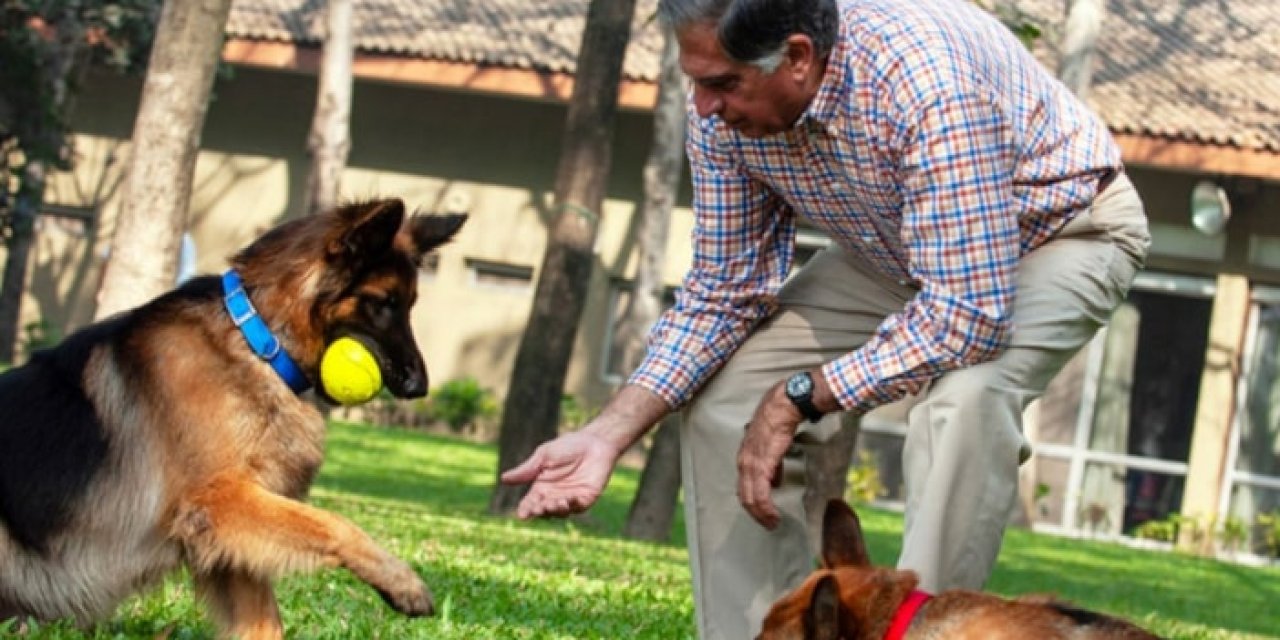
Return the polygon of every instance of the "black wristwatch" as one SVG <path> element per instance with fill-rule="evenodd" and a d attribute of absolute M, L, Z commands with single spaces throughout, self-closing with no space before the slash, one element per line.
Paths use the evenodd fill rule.
<path fill-rule="evenodd" d="M 788 399 L 800 410 L 801 414 L 811 422 L 816 422 L 822 418 L 824 414 L 814 405 L 813 400 L 814 383 L 812 377 L 808 371 L 801 371 L 788 378 L 785 384 L 785 393 Z"/>

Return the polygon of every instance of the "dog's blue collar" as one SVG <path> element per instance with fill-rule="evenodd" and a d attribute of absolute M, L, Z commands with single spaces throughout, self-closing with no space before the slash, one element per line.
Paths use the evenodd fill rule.
<path fill-rule="evenodd" d="M 242 279 L 234 269 L 229 269 L 222 275 L 222 284 L 224 295 L 224 305 L 233 322 L 241 331 L 245 339 L 255 354 L 268 363 L 295 393 L 302 393 L 311 387 L 310 383 L 298 366 L 282 347 L 279 341 L 256 310 L 244 289 Z"/>

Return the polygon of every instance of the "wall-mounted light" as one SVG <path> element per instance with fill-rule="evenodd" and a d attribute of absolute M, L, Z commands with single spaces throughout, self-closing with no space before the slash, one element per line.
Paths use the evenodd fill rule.
<path fill-rule="evenodd" d="M 1231 205 L 1225 189 L 1212 181 L 1202 180 L 1194 186 L 1190 200 L 1190 214 L 1192 226 L 1202 233 L 1208 236 L 1215 236 L 1221 234 L 1231 216 Z"/>

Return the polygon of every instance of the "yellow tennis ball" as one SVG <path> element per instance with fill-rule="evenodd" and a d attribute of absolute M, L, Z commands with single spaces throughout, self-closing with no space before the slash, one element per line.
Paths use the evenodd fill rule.
<path fill-rule="evenodd" d="M 383 386 L 379 366 L 374 356 L 358 341 L 349 337 L 341 337 L 329 344 L 322 357 L 320 365 L 320 376 L 326 395 L 344 405 L 352 405 L 366 402 L 374 397 Z"/>

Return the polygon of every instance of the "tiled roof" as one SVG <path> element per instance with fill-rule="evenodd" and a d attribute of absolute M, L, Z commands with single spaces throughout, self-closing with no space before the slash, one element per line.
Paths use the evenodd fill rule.
<path fill-rule="evenodd" d="M 573 73 L 589 0 L 353 0 L 356 47 L 361 51 L 504 67 Z M 227 30 L 229 37 L 319 45 L 324 31 L 324 2 L 319 0 L 234 0 Z M 628 79 L 652 81 L 656 76 L 662 42 L 658 27 L 648 18 L 655 13 L 657 0 L 637 0 L 636 18 L 623 72 Z"/>
<path fill-rule="evenodd" d="M 1280 153 L 1280 3 L 1275 0 L 1107 0 L 1108 9 L 1090 101 L 1116 132 L 1221 145 Z M 588 0 L 356 0 L 357 47 L 366 52 L 546 71 L 572 73 Z M 317 44 L 323 31 L 323 2 L 316 0 L 235 0 L 227 32 L 232 38 Z M 651 81 L 656 77 L 661 38 L 651 18 L 657 0 L 640 0 L 624 70 L 627 79 Z M 1056 64 L 1055 44 L 1062 26 L 1064 0 L 991 0 L 1001 12 L 1021 12 L 1044 31 L 1036 52 L 1052 69 Z"/>
<path fill-rule="evenodd" d="M 1280 3 L 1275 0 L 1107 0 L 1108 12 L 1100 41 L 1089 101 L 1116 132 L 1234 146 L 1246 149 L 1280 152 Z M 1023 11 L 1045 29 L 1036 52 L 1052 68 L 1056 68 L 1057 53 L 1051 45 L 1060 41 L 1064 0 L 999 0 L 1003 7 Z"/>

